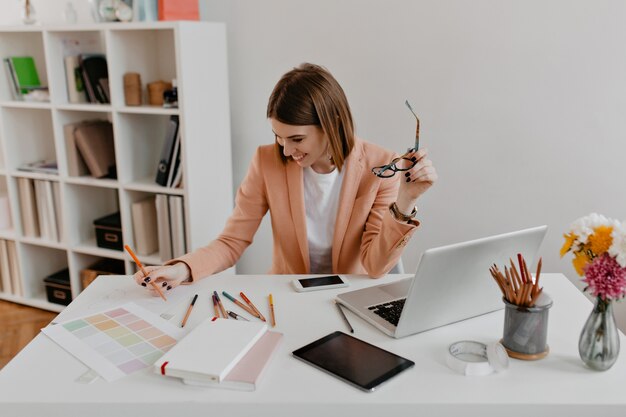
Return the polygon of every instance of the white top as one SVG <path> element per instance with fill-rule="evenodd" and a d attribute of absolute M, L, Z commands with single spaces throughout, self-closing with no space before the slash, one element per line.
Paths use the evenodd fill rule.
<path fill-rule="evenodd" d="M 343 176 L 343 170 L 341 173 L 336 169 L 326 174 L 317 173 L 312 168 L 308 167 L 303 169 L 304 198 L 311 273 L 323 274 L 332 273 L 332 242 Z"/>

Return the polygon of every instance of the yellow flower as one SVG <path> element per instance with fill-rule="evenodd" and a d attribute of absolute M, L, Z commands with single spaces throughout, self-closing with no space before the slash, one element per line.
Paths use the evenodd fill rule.
<path fill-rule="evenodd" d="M 594 255 L 598 256 L 604 253 L 608 250 L 612 243 L 612 239 L 611 234 L 614 228 L 611 226 L 600 225 L 594 229 L 594 233 L 589 236 L 588 241 L 590 250 L 592 251 Z"/>
<path fill-rule="evenodd" d="M 580 251 L 575 253 L 574 258 L 572 261 L 572 263 L 576 271 L 579 275 L 579 276 L 583 276 L 584 274 L 584 267 L 589 261 L 588 257 L 585 255 L 584 251 Z"/>
<path fill-rule="evenodd" d="M 573 233 L 568 233 L 570 234 L 564 234 L 563 237 L 565 238 L 565 242 L 560 251 L 560 256 L 563 257 L 571 248 L 573 244 L 576 240 L 579 237 Z"/>

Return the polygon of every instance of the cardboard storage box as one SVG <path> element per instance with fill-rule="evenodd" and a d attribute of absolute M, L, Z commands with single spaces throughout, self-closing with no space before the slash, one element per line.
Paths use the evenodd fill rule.
<path fill-rule="evenodd" d="M 84 289 L 94 280 L 100 275 L 125 275 L 124 261 L 106 258 L 105 258 L 98 261 L 87 268 L 81 270 L 80 275 L 82 287 Z"/>
<path fill-rule="evenodd" d="M 117 212 L 98 219 L 94 220 L 97 244 L 99 247 L 116 250 L 123 251 L 123 243 L 121 227 L 121 221 L 120 212 Z"/>
<path fill-rule="evenodd" d="M 64 269 L 44 278 L 47 298 L 49 302 L 68 306 L 72 300 L 70 281 L 69 269 Z"/>

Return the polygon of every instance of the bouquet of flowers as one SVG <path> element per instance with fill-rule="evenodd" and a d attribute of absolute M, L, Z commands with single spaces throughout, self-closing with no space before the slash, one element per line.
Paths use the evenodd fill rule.
<path fill-rule="evenodd" d="M 587 285 L 584 290 L 605 301 L 617 300 L 623 298 L 626 294 L 626 222 L 620 222 L 595 213 L 592 213 L 573 222 L 568 233 L 564 234 L 565 241 L 560 253 L 562 258 L 567 252 L 573 252 L 574 258 L 572 262 L 576 271 L 580 276 L 584 276 L 583 280 Z"/>

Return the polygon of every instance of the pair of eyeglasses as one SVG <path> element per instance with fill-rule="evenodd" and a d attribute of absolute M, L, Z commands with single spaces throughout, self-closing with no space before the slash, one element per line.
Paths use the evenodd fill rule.
<path fill-rule="evenodd" d="M 419 130 L 420 124 L 419 119 L 407 99 L 405 103 L 408 108 L 415 117 L 417 123 L 415 141 L 414 147 L 409 149 L 402 157 L 394 158 L 389 164 L 372 168 L 372 173 L 381 178 L 389 178 L 394 176 L 396 172 L 400 172 L 407 171 L 414 167 L 417 163 L 416 159 L 404 156 L 410 153 L 419 150 Z"/>

